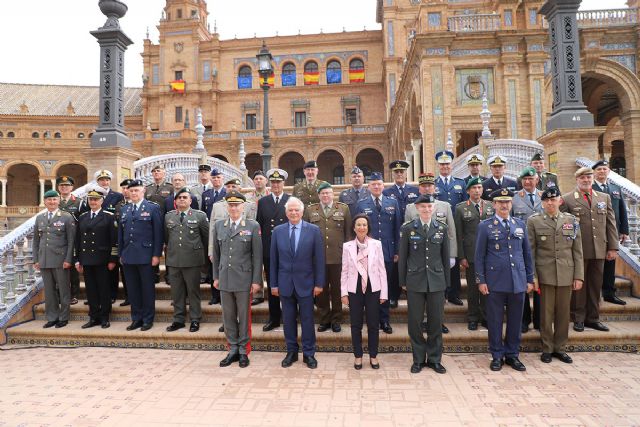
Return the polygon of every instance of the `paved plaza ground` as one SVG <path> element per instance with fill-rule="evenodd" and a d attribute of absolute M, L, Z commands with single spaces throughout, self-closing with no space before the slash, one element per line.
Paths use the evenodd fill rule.
<path fill-rule="evenodd" d="M 638 354 L 618 353 L 573 353 L 574 365 L 567 365 L 555 360 L 549 365 L 540 362 L 538 354 L 526 353 L 521 358 L 527 366 L 527 373 L 519 373 L 506 366 L 501 373 L 488 370 L 489 357 L 485 354 L 446 354 L 442 360 L 449 373 L 441 376 L 428 369 L 417 375 L 410 374 L 411 354 L 380 354 L 381 369 L 375 372 L 366 363 L 362 371 L 355 371 L 351 354 L 318 353 L 319 368 L 311 371 L 300 362 L 288 369 L 280 368 L 282 353 L 253 352 L 249 368 L 218 368 L 218 361 L 224 357 L 223 352 L 93 348 L 19 348 L 0 352 L 0 426 L 140 426 L 144 425 L 295 426 L 489 426 L 502 425 L 525 426 L 552 425 L 625 426 L 640 425 L 640 358 Z"/>

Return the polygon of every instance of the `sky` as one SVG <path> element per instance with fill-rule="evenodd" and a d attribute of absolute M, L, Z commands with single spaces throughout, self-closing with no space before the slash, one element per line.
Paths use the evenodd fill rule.
<path fill-rule="evenodd" d="M 40 0 L 14 1 L 0 0 L 0 82 L 49 84 L 98 85 L 98 69 L 99 45 L 89 32 L 103 25 L 106 17 L 98 10 L 98 0 L 66 0 L 62 1 Z M 215 20 L 221 39 L 242 38 L 297 34 L 309 34 L 347 30 L 380 29 L 375 19 L 376 0 L 234 0 L 208 0 L 209 21 L 213 32 Z M 134 43 L 128 48 L 125 59 L 125 83 L 126 87 L 141 86 L 142 64 L 140 55 L 148 27 L 151 41 L 157 44 L 158 36 L 157 27 L 166 0 L 124 0 L 129 9 L 127 15 L 120 20 L 121 27 Z M 582 0 L 581 9 L 625 8 L 625 0 Z"/>

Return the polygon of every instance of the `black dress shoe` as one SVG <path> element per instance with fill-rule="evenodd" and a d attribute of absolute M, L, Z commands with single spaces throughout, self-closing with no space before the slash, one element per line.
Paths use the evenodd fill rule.
<path fill-rule="evenodd" d="M 606 296 L 602 299 L 604 299 L 604 301 L 618 305 L 626 305 L 626 301 L 625 301 L 614 295 L 612 296 Z"/>
<path fill-rule="evenodd" d="M 89 305 L 89 302 L 88 301 L 84 301 L 83 305 L 84 304 L 85 305 Z"/>
<path fill-rule="evenodd" d="M 172 332 L 185 327 L 185 324 L 180 322 L 174 322 L 166 328 L 167 333 L 168 332 Z"/>
<path fill-rule="evenodd" d="M 241 354 L 239 357 L 239 367 L 241 368 L 245 368 L 249 366 L 249 359 L 247 355 L 245 354 Z"/>
<path fill-rule="evenodd" d="M 55 328 L 61 328 L 67 326 L 68 322 L 69 321 L 58 321 L 55 326 Z"/>
<path fill-rule="evenodd" d="M 221 325 L 218 330 L 218 332 L 224 332 L 224 325 Z"/>
<path fill-rule="evenodd" d="M 585 322 L 584 325 L 586 327 L 600 331 L 607 332 L 609 331 L 609 328 L 607 326 L 600 322 L 589 323 Z"/>
<path fill-rule="evenodd" d="M 318 332 L 324 332 L 330 329 L 331 328 L 331 324 L 329 323 L 325 323 L 327 324 L 320 324 L 317 329 Z"/>
<path fill-rule="evenodd" d="M 338 333 L 341 332 L 341 325 L 338 323 L 333 323 L 332 325 L 331 323 L 331 328 L 334 333 Z"/>
<path fill-rule="evenodd" d="M 131 303 L 127 300 L 124 300 L 123 302 L 118 305 L 122 307 L 126 306 L 129 306 L 130 304 Z"/>
<path fill-rule="evenodd" d="M 312 369 L 316 369 L 318 365 L 318 363 L 314 356 L 303 356 L 303 363 L 307 365 L 308 368 Z"/>
<path fill-rule="evenodd" d="M 370 364 L 371 368 L 376 370 L 380 368 L 380 364 L 378 363 L 373 363 L 370 359 Z"/>
<path fill-rule="evenodd" d="M 563 352 L 555 352 L 550 355 L 560 360 L 565 363 L 570 364 L 574 361 L 572 359 L 567 353 Z"/>
<path fill-rule="evenodd" d="M 213 305 L 221 303 L 220 302 L 220 298 L 218 297 L 214 297 L 209 301 L 209 305 Z"/>
<path fill-rule="evenodd" d="M 484 320 L 480 322 L 480 325 L 485 328 L 488 328 L 488 324 L 487 324 L 486 320 Z"/>
<path fill-rule="evenodd" d="M 290 352 L 288 352 L 283 360 L 282 359 L 281 365 L 283 368 L 287 368 L 291 366 L 293 363 L 298 361 L 298 353 Z"/>
<path fill-rule="evenodd" d="M 268 321 L 263 327 L 263 331 L 270 331 L 280 326 L 280 323 L 278 322 Z"/>
<path fill-rule="evenodd" d="M 544 363 L 551 363 L 552 359 L 552 357 L 551 353 L 542 353 L 540 357 L 540 360 Z"/>
<path fill-rule="evenodd" d="M 56 321 L 50 321 L 46 322 L 43 326 L 43 328 L 50 328 L 56 326 L 58 322 L 58 320 L 54 320 Z"/>
<path fill-rule="evenodd" d="M 387 334 L 392 334 L 393 330 L 391 326 L 388 322 L 385 322 L 381 324 L 381 327 L 380 327 L 383 332 Z"/>
<path fill-rule="evenodd" d="M 574 331 L 579 332 L 583 332 L 584 330 L 584 323 L 582 322 L 574 322 L 574 323 L 573 327 Z"/>
<path fill-rule="evenodd" d="M 520 371 L 526 371 L 526 368 L 524 364 L 516 357 L 506 357 L 505 359 L 505 363 L 510 366 L 515 370 Z"/>
<path fill-rule="evenodd" d="M 501 370 L 504 363 L 503 359 L 498 359 L 494 358 L 490 363 L 490 369 L 493 371 L 499 371 Z"/>
<path fill-rule="evenodd" d="M 413 363 L 410 370 L 411 373 L 416 374 L 421 372 L 423 364 L 421 363 Z"/>
<path fill-rule="evenodd" d="M 427 333 L 428 331 L 428 327 L 427 322 L 423 322 L 425 321 L 421 322 L 421 330 L 423 333 Z"/>
<path fill-rule="evenodd" d="M 232 363 L 240 360 L 240 355 L 236 353 L 237 354 L 233 354 L 229 353 L 224 359 L 220 361 L 219 366 L 222 367 L 226 367 L 231 365 Z"/>
<path fill-rule="evenodd" d="M 362 360 L 359 364 L 354 362 L 354 369 L 357 370 L 361 370 L 363 366 L 362 362 Z"/>
<path fill-rule="evenodd" d="M 390 300 L 389 303 L 390 308 L 393 308 L 394 309 L 398 307 L 398 301 L 396 300 Z"/>
<path fill-rule="evenodd" d="M 521 327 L 521 333 L 523 333 L 523 334 L 528 332 L 529 330 L 529 326 L 524 324 L 522 324 Z"/>
<path fill-rule="evenodd" d="M 478 322 L 469 322 L 468 325 L 468 330 L 472 331 L 476 331 L 478 328 Z"/>
<path fill-rule="evenodd" d="M 446 373 L 446 369 L 441 363 L 437 362 L 427 362 L 426 365 L 429 368 L 433 370 L 437 373 L 442 374 Z"/>
<path fill-rule="evenodd" d="M 131 331 L 139 328 L 142 327 L 143 323 L 142 321 L 133 321 L 126 329 L 129 331 Z"/>
<path fill-rule="evenodd" d="M 264 298 L 260 297 L 257 297 L 252 299 L 251 304 L 253 306 L 260 304 L 263 302 L 264 302 Z"/>
<path fill-rule="evenodd" d="M 106 329 L 110 327 L 111 326 L 109 321 L 102 321 L 101 323 L 101 327 L 102 329 Z"/>
<path fill-rule="evenodd" d="M 100 321 L 91 319 L 86 323 L 81 326 L 82 329 L 85 329 L 100 325 L 101 325 L 101 323 Z"/>
<path fill-rule="evenodd" d="M 116 302 L 116 298 L 112 298 L 111 300 L 111 304 L 114 304 Z"/>
<path fill-rule="evenodd" d="M 190 325 L 189 331 L 192 332 L 197 332 L 199 329 L 199 321 L 192 321 Z"/>
<path fill-rule="evenodd" d="M 463 304 L 462 300 L 460 298 L 456 297 L 453 297 L 448 299 L 448 301 L 452 304 L 459 306 L 462 306 Z"/>
<path fill-rule="evenodd" d="M 152 321 L 151 323 L 146 323 L 141 326 L 141 331 L 146 331 L 150 330 L 153 326 L 153 325 Z"/>
<path fill-rule="evenodd" d="M 70 299 L 70 303 L 68 304 L 73 305 L 78 304 L 78 299 L 74 297 Z"/>
<path fill-rule="evenodd" d="M 443 324 L 442 323 L 441 329 L 443 334 L 448 334 L 449 332 L 449 330 L 447 326 Z"/>

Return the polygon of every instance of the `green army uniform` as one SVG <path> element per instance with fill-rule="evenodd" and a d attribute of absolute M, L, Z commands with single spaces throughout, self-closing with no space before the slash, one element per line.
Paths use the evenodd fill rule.
<path fill-rule="evenodd" d="M 293 196 L 299 199 L 304 203 L 305 207 L 309 206 L 311 204 L 319 203 L 318 187 L 322 184 L 327 182 L 322 180 L 318 179 L 312 183 L 308 183 L 306 180 L 295 185 L 293 189 Z"/>
<path fill-rule="evenodd" d="M 164 214 L 165 206 L 165 199 L 170 196 L 173 192 L 173 186 L 169 183 L 165 182 L 160 184 L 152 183 L 145 186 L 145 199 L 146 199 L 155 203 L 159 206 L 162 214 Z"/>

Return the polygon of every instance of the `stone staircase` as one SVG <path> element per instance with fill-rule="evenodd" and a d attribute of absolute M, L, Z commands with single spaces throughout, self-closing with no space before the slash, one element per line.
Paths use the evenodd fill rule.
<path fill-rule="evenodd" d="M 165 282 L 156 285 L 156 314 L 154 326 L 150 331 L 127 331 L 126 327 L 130 322 L 130 307 L 119 307 L 123 297 L 121 289 L 118 301 L 113 305 L 110 329 L 92 328 L 83 330 L 80 326 L 87 321 L 88 307 L 82 303 L 85 296 L 85 284 L 81 284 L 80 304 L 71 306 L 71 318 L 68 327 L 43 329 L 44 319 L 44 304 L 34 306 L 35 320 L 19 324 L 7 329 L 7 344 L 22 346 L 86 346 L 160 348 L 165 349 L 226 350 L 225 334 L 217 331 L 221 323 L 221 305 L 209 306 L 210 288 L 208 284 L 201 285 L 203 316 L 200 331 L 193 333 L 188 332 L 188 328 L 169 333 L 164 329 L 171 323 L 173 310 L 170 299 L 170 288 Z M 631 281 L 619 278 L 616 282 L 619 296 L 628 302 L 625 307 L 602 302 L 601 309 L 601 318 L 611 329 L 609 333 L 587 329 L 582 333 L 570 331 L 568 351 L 637 351 L 640 340 L 640 299 L 631 296 Z M 445 352 L 487 352 L 487 330 L 481 327 L 476 331 L 469 331 L 466 327 L 466 299 L 464 306 L 445 305 L 445 322 L 451 332 L 443 336 Z M 262 326 L 268 316 L 268 303 L 263 303 L 252 308 L 252 344 L 255 351 L 284 351 L 284 340 L 282 328 L 267 332 L 262 332 Z M 410 348 L 406 322 L 407 314 L 406 301 L 401 300 L 398 308 L 391 311 L 391 321 L 394 331 L 391 335 L 380 333 L 380 352 L 409 352 Z M 343 308 L 344 317 L 343 330 L 339 333 L 328 332 L 316 333 L 318 350 L 332 352 L 351 352 L 351 342 L 347 308 Z M 532 330 L 522 336 L 522 351 L 540 351 L 541 345 L 538 331 Z M 463 279 L 462 297 L 466 297 L 466 284 Z"/>

